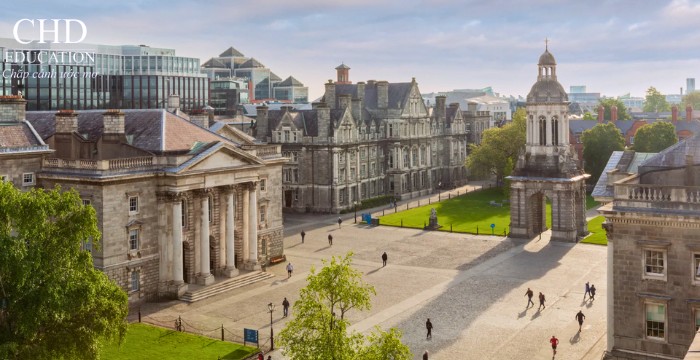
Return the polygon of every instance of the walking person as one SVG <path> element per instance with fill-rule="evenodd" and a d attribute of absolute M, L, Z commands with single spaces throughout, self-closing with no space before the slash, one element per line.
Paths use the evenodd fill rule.
<path fill-rule="evenodd" d="M 559 341 L 553 334 L 550 340 L 550 343 L 552 348 L 553 354 L 553 358 L 556 354 L 556 351 Z"/>
<path fill-rule="evenodd" d="M 292 264 L 290 261 L 286 267 L 286 269 L 288 273 L 288 277 L 289 279 L 292 275 L 293 269 L 294 269 Z"/>
<path fill-rule="evenodd" d="M 329 246 L 332 246 L 333 244 L 333 238 L 331 234 L 328 235 L 328 240 Z"/>
<path fill-rule="evenodd" d="M 388 257 L 387 253 L 385 252 L 384 252 L 381 257 L 383 262 L 383 267 L 385 267 L 387 263 Z"/>
<path fill-rule="evenodd" d="M 428 350 L 425 350 L 425 351 L 422 358 L 424 360 L 429 360 L 429 355 Z"/>
<path fill-rule="evenodd" d="M 426 324 L 427 334 L 426 339 L 432 339 L 432 330 L 433 326 L 429 318 L 428 318 L 426 322 Z"/>
<path fill-rule="evenodd" d="M 534 305 L 534 301 L 533 303 L 532 298 L 534 294 L 532 290 L 528 287 L 528 288 L 525 295 L 526 296 L 528 297 L 528 302 L 526 308 L 529 308 L 530 306 L 531 303 L 533 307 Z"/>
<path fill-rule="evenodd" d="M 596 289 L 594 285 L 591 285 L 590 292 L 590 299 L 593 300 L 594 300 L 596 291 Z"/>
<path fill-rule="evenodd" d="M 342 221 L 343 220 L 339 217 L 337 221 L 339 228 L 340 230 L 342 222 Z"/>
<path fill-rule="evenodd" d="M 301 236 L 301 242 L 303 245 L 305 237 L 306 234 L 303 229 L 300 234 Z"/>
<path fill-rule="evenodd" d="M 584 300 L 586 300 L 586 296 L 589 296 L 590 298 L 590 286 L 589 282 L 586 282 L 585 287 Z"/>
<path fill-rule="evenodd" d="M 290 304 L 286 297 L 285 297 L 282 303 L 283 309 L 283 317 L 287 317 L 288 316 L 288 312 Z"/>
<path fill-rule="evenodd" d="M 257 359 L 260 360 L 264 360 L 264 355 L 262 353 L 258 353 L 258 355 Z"/>
<path fill-rule="evenodd" d="M 579 332 L 581 332 L 582 325 L 585 318 L 585 316 L 580 309 L 579 311 L 575 316 L 579 324 Z"/>
<path fill-rule="evenodd" d="M 538 308 L 538 312 L 539 311 L 541 307 L 542 309 L 546 308 L 545 303 L 545 295 L 541 292 L 539 292 L 539 302 L 540 304 Z"/>

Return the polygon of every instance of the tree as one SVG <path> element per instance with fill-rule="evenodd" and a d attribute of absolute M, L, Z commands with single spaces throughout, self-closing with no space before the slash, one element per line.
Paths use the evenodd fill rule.
<path fill-rule="evenodd" d="M 526 114 L 525 110 L 521 108 L 514 113 L 512 122 L 501 128 L 490 128 L 484 131 L 480 145 L 470 144 L 470 153 L 466 160 L 466 164 L 472 174 L 478 176 L 487 177 L 494 176 L 498 184 L 502 183 L 504 178 L 512 172 L 516 163 L 520 150 L 524 147 L 526 139 Z"/>
<path fill-rule="evenodd" d="M 97 247 L 100 239 L 94 208 L 82 205 L 80 197 L 75 191 L 63 192 L 58 188 L 48 191 L 36 189 L 22 193 L 7 182 L 0 182 L 0 359 L 99 359 L 100 344 L 105 341 L 122 340 L 127 328 L 128 299 L 124 291 L 93 266 L 91 254 L 81 249 L 81 245 L 90 238 Z"/>
<path fill-rule="evenodd" d="M 685 95 L 682 99 L 680 111 L 684 111 L 687 106 L 687 105 L 691 105 L 693 109 L 700 109 L 700 91 L 694 91 Z"/>
<path fill-rule="evenodd" d="M 597 120 L 597 116 L 594 116 L 591 112 L 587 111 L 583 114 L 582 120 Z"/>
<path fill-rule="evenodd" d="M 352 251 L 344 257 L 332 257 L 330 261 L 323 260 L 324 267 L 317 273 L 314 267 L 307 279 L 308 285 L 300 291 L 300 298 L 293 305 L 295 318 L 289 321 L 278 337 L 285 355 L 293 359 L 325 360 L 330 359 L 342 360 L 381 359 L 407 360 L 412 358 L 409 348 L 401 342 L 401 332 L 395 328 L 386 333 L 378 328 L 366 338 L 362 335 L 355 332 L 348 334 L 347 330 L 349 323 L 345 317 L 349 310 L 367 310 L 371 308 L 370 296 L 376 294 L 374 287 L 363 282 L 361 278 L 362 274 L 352 267 Z"/>
<path fill-rule="evenodd" d="M 636 131 L 634 139 L 634 147 L 635 151 L 656 153 L 678 142 L 675 126 L 669 122 L 658 121 L 651 124 L 647 124 L 642 126 Z"/>
<path fill-rule="evenodd" d="M 604 98 L 599 100 L 599 105 L 601 105 L 605 108 L 604 115 L 604 119 L 609 121 L 612 119 L 611 114 L 611 109 L 613 105 L 617 107 L 618 120 L 631 120 L 631 115 L 627 111 L 626 107 L 622 101 L 618 99 L 608 98 Z"/>
<path fill-rule="evenodd" d="M 624 150 L 624 139 L 618 128 L 612 123 L 606 123 L 604 124 L 599 124 L 583 132 L 582 136 L 583 148 L 584 168 L 587 173 L 591 174 L 589 181 L 593 183 L 597 182 L 613 151 L 619 151 Z"/>
<path fill-rule="evenodd" d="M 643 110 L 646 112 L 660 112 L 669 111 L 670 107 L 664 95 L 660 93 L 657 89 L 652 86 L 647 90 L 646 97 Z"/>

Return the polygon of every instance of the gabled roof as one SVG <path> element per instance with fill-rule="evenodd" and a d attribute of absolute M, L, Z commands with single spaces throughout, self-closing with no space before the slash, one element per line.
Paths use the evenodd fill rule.
<path fill-rule="evenodd" d="M 656 153 L 646 153 L 631 151 L 614 151 L 611 155 L 598 181 L 595 186 L 591 196 L 605 200 L 611 200 L 614 196 L 614 187 L 608 179 L 608 172 L 616 169 L 621 174 L 634 174 L 638 173 L 639 165 L 645 161 L 657 155 Z"/>
<path fill-rule="evenodd" d="M 270 81 L 274 82 L 278 82 L 282 80 L 279 76 L 272 72 L 270 72 Z"/>
<path fill-rule="evenodd" d="M 569 129 L 572 133 L 577 134 L 581 134 L 586 130 L 593 128 L 594 126 L 598 124 L 598 122 L 593 120 L 569 120 Z"/>
<path fill-rule="evenodd" d="M 697 134 L 689 138 L 679 142 L 666 149 L 663 150 L 653 157 L 639 165 L 640 167 L 663 168 L 669 168 L 686 166 L 687 156 L 692 156 L 694 166 L 695 165 L 700 164 L 700 134 Z"/>
<path fill-rule="evenodd" d="M 46 145 L 34 132 L 30 123 L 25 121 L 19 122 L 0 122 L 0 149 L 7 150 L 14 148 L 16 149 L 34 147 Z"/>
<path fill-rule="evenodd" d="M 244 55 L 233 47 L 229 47 L 229 48 L 220 54 L 219 57 L 244 57 Z"/>
<path fill-rule="evenodd" d="M 342 64 L 338 66 L 334 69 L 338 70 L 345 69 L 350 69 L 350 67 L 343 63 L 340 63 Z"/>
<path fill-rule="evenodd" d="M 241 64 L 238 68 L 240 69 L 257 68 L 265 68 L 265 66 L 254 58 L 250 58 L 250 59 Z"/>
<path fill-rule="evenodd" d="M 412 88 L 413 83 L 410 82 L 406 83 L 388 83 L 388 108 L 393 109 L 402 109 L 407 98 Z M 365 85 L 364 102 L 365 108 L 372 110 L 377 109 L 377 87 L 375 83 Z M 348 94 L 352 96 L 352 98 L 357 98 L 357 84 L 336 84 L 336 100 L 338 95 Z"/>
<path fill-rule="evenodd" d="M 225 68 L 227 67 L 224 63 L 219 60 L 214 58 L 211 58 L 203 64 L 202 63 L 202 67 L 207 68 Z"/>
<path fill-rule="evenodd" d="M 281 82 L 277 84 L 278 87 L 287 86 L 302 87 L 304 86 L 303 83 L 302 83 L 293 77 L 291 76 L 288 77 L 288 78 Z"/>
<path fill-rule="evenodd" d="M 134 136 L 131 145 L 142 150 L 158 154 L 174 152 L 186 152 L 199 148 L 204 144 L 209 144 L 215 142 L 222 142 L 235 143 L 206 129 L 200 127 L 181 117 L 161 109 L 146 109 L 142 110 L 122 110 L 125 115 L 125 136 Z M 78 133 L 84 135 L 87 140 L 94 141 L 102 136 L 104 130 L 102 118 L 103 110 L 83 110 L 78 113 Z M 26 114 L 27 120 L 34 126 L 41 137 L 45 140 L 55 134 L 55 111 L 33 111 Z"/>

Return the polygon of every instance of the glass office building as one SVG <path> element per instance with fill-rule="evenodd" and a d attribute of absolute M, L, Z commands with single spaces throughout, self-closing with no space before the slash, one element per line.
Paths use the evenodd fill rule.
<path fill-rule="evenodd" d="M 116 46 L 80 44 L 19 44 L 13 39 L 0 39 L 0 50 L 2 54 L 0 65 L 0 95 L 16 95 L 21 92 L 27 101 L 27 110 L 88 109 L 142 109 L 166 107 L 168 94 L 179 94 L 182 110 L 200 109 L 209 103 L 209 80 L 200 70 L 199 59 L 176 56 L 173 49 L 152 48 L 147 46 Z"/>

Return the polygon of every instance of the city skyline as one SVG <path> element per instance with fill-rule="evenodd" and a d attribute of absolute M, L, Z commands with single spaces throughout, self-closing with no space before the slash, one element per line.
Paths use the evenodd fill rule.
<path fill-rule="evenodd" d="M 588 91 L 615 97 L 628 93 L 642 97 L 648 87 L 653 86 L 666 94 L 678 94 L 687 77 L 700 77 L 700 49 L 693 46 L 700 37 L 700 33 L 693 28 L 693 21 L 700 16 L 700 1 L 676 0 L 659 2 L 603 1 L 594 6 L 587 3 L 540 0 L 524 3 L 513 1 L 492 1 L 487 4 L 475 1 L 438 0 L 408 1 L 383 0 L 375 1 L 360 0 L 346 3 L 302 0 L 291 3 L 271 0 L 226 2 L 217 0 L 204 6 L 188 1 L 132 1 L 89 3 L 70 0 L 57 3 L 30 0 L 21 7 L 11 5 L 0 17 L 0 37 L 13 38 L 13 26 L 19 19 L 60 18 L 79 19 L 85 23 L 88 31 L 84 43 L 119 45 L 147 45 L 159 48 L 173 48 L 179 56 L 198 57 L 203 62 L 232 46 L 249 57 L 254 57 L 281 77 L 293 76 L 309 87 L 310 100 L 320 97 L 327 79 L 335 79 L 335 66 L 344 63 L 351 66 L 350 81 L 384 80 L 404 83 L 415 77 L 422 92 L 447 91 L 459 88 L 482 88 L 490 85 L 499 94 L 526 96 L 536 76 L 535 58 L 544 50 L 546 38 L 558 64 L 565 64 L 558 73 L 559 80 L 567 91 L 571 85 L 586 85 Z"/>

